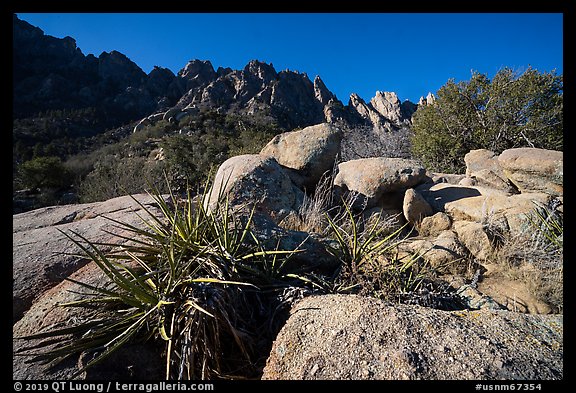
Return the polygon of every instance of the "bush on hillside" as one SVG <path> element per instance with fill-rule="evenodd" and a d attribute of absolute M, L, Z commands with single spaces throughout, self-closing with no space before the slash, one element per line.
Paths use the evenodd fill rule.
<path fill-rule="evenodd" d="M 25 162 L 19 167 L 16 184 L 21 187 L 34 189 L 39 188 L 61 188 L 68 184 L 68 174 L 59 157 L 38 157 Z"/>

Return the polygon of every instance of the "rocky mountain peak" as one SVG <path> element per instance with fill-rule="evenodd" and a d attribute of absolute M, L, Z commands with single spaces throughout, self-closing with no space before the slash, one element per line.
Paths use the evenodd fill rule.
<path fill-rule="evenodd" d="M 43 30 L 38 27 L 32 25 L 25 21 L 19 19 L 16 14 L 13 14 L 13 25 L 19 27 L 16 29 L 14 29 L 14 39 L 23 38 L 36 38 L 44 35 Z"/>
<path fill-rule="evenodd" d="M 366 123 L 370 124 L 376 128 L 389 131 L 409 125 L 411 121 L 411 117 L 416 109 L 416 105 L 409 101 L 401 102 L 396 93 L 377 91 L 375 96 L 367 103 L 355 93 L 351 94 L 348 106 L 354 113 Z"/>
<path fill-rule="evenodd" d="M 219 66 L 216 72 L 218 77 L 224 76 L 225 75 L 233 71 L 230 67 L 223 67 Z"/>
<path fill-rule="evenodd" d="M 135 86 L 139 85 L 145 81 L 146 75 L 139 66 L 138 66 L 123 54 L 114 50 L 110 52 L 103 52 L 98 59 L 98 73 L 101 78 L 106 80 L 107 79 L 125 86 Z"/>
<path fill-rule="evenodd" d="M 245 67 L 243 71 L 243 77 L 253 77 L 263 82 L 264 83 L 268 83 L 273 80 L 277 78 L 277 73 L 272 64 L 268 64 L 257 60 L 251 60 Z"/>
<path fill-rule="evenodd" d="M 178 72 L 178 76 L 185 81 L 185 90 L 188 91 L 192 89 L 205 86 L 217 78 L 217 74 L 209 60 L 199 60 L 195 59 L 189 61 L 183 69 Z"/>
<path fill-rule="evenodd" d="M 252 59 L 242 69 L 236 70 L 219 66 L 216 72 L 210 60 L 191 59 L 176 75 L 168 69 L 155 67 L 148 75 L 126 56 L 118 51 L 104 52 L 97 57 L 90 55 L 84 56 L 72 37 L 58 38 L 45 35 L 42 30 L 14 17 L 14 112 L 16 116 L 24 116 L 50 109 L 95 107 L 105 109 L 105 113 L 113 113 L 114 124 L 140 119 L 160 110 L 165 111 L 171 108 L 183 110 L 192 106 L 202 110 L 214 110 L 223 113 L 233 112 L 239 114 L 260 115 L 284 129 L 303 127 L 331 120 L 373 126 L 387 130 L 398 129 L 408 124 L 416 106 L 409 102 L 401 102 L 396 93 L 379 91 L 368 103 L 355 94 L 351 94 L 349 105 L 344 107 L 318 75 L 311 81 L 305 72 L 286 70 L 277 72 L 272 63 Z"/>
<path fill-rule="evenodd" d="M 391 121 L 392 123 L 397 124 L 401 123 L 402 119 L 401 107 L 401 103 L 396 93 L 392 92 L 385 92 L 377 91 L 375 96 L 370 101 L 370 103 L 375 110 L 384 117 Z"/>
<path fill-rule="evenodd" d="M 359 105 L 360 104 L 364 104 L 365 106 L 365 102 L 358 94 L 354 93 L 351 93 L 349 100 L 348 106 L 355 107 Z"/>
<path fill-rule="evenodd" d="M 214 68 L 209 60 L 201 60 L 195 59 L 189 61 L 183 69 L 178 72 L 178 76 L 187 79 L 192 79 L 201 75 L 206 76 L 210 75 L 211 76 L 215 74 Z"/>
<path fill-rule="evenodd" d="M 335 95 L 329 91 L 320 78 L 316 78 L 314 83 L 308 78 L 307 74 L 288 70 L 277 72 L 272 64 L 257 60 L 251 60 L 242 70 L 233 70 L 220 67 L 216 73 L 205 74 L 205 78 L 194 77 L 187 81 L 186 91 L 176 106 L 181 109 L 193 106 L 198 108 L 216 110 L 221 113 L 232 112 L 252 115 L 271 116 L 281 128 L 290 129 L 310 125 L 317 124 L 326 120 L 324 112 L 325 107 L 331 100 L 336 101 Z M 185 69 L 178 74 L 189 78 L 194 72 L 200 72 L 200 62 L 190 62 Z"/>
<path fill-rule="evenodd" d="M 435 96 L 430 91 L 425 98 L 422 96 L 417 104 L 421 106 L 430 105 L 435 101 Z"/>
<path fill-rule="evenodd" d="M 314 80 L 314 91 L 316 99 L 323 105 L 327 105 L 331 99 L 336 100 L 336 96 L 330 91 L 328 89 L 320 77 L 321 76 L 316 76 Z"/>
<path fill-rule="evenodd" d="M 178 79 L 171 71 L 164 69 L 155 69 L 148 75 L 125 55 L 117 51 L 103 52 L 97 57 L 91 54 L 85 56 L 72 37 L 58 38 L 47 35 L 39 29 L 13 15 L 13 74 L 14 94 L 13 113 L 16 118 L 30 116 L 46 110 L 91 108 L 107 113 L 107 126 L 114 127 L 175 103 L 182 94 L 184 89 Z"/>

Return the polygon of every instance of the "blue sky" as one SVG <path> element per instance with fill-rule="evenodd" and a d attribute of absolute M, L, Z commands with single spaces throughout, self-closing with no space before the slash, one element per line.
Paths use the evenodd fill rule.
<path fill-rule="evenodd" d="M 317 13 L 313 14 L 267 13 L 184 13 L 180 14 L 158 13 L 115 14 L 111 13 L 52 13 L 38 14 L 18 13 L 18 17 L 42 29 L 47 34 L 57 37 L 72 36 L 83 53 L 98 55 L 104 51 L 116 50 L 122 52 L 148 73 L 156 65 L 168 68 L 177 73 L 191 59 L 210 60 L 215 69 L 219 66 L 240 69 L 253 58 L 273 64 L 277 71 L 288 69 L 307 73 L 311 80 L 318 74 L 345 105 L 353 91 L 367 101 L 379 90 L 396 92 L 401 100 L 408 99 L 415 102 L 430 91 L 434 93 L 452 77 L 457 81 L 470 79 L 472 69 L 491 76 L 505 65 L 522 71 L 530 65 L 542 72 L 556 70 L 557 74 L 563 74 L 563 14 L 559 13 L 373 13 Z"/>

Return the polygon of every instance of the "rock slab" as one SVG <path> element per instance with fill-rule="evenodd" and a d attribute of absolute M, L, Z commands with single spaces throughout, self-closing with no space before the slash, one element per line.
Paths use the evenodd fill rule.
<path fill-rule="evenodd" d="M 444 379 L 519 380 L 554 380 L 563 378 L 563 315 L 530 315 L 497 310 L 444 311 L 412 305 L 389 305 L 379 300 L 351 295 L 326 295 L 305 298 L 293 307 L 290 317 L 274 343 L 261 379 L 270 380 L 284 379 L 375 380 L 416 379 L 435 380 Z"/>
<path fill-rule="evenodd" d="M 126 241 L 105 231 L 127 235 L 110 218 L 136 226 L 144 227 L 143 219 L 150 219 L 138 203 L 139 202 L 149 210 L 159 215 L 152 198 L 145 194 L 126 196 L 111 199 L 107 201 L 83 204 L 47 207 L 13 215 L 13 323 L 19 319 L 39 295 L 85 265 L 88 261 L 76 255 L 80 250 L 68 239 L 64 233 L 71 235 L 73 231 L 94 242 L 122 243 Z"/>
<path fill-rule="evenodd" d="M 498 157 L 498 162 L 503 169 L 505 174 L 518 188 L 522 192 L 543 192 L 551 195 L 558 196 L 563 195 L 563 152 L 559 151 L 531 148 L 516 148 L 503 151 Z"/>

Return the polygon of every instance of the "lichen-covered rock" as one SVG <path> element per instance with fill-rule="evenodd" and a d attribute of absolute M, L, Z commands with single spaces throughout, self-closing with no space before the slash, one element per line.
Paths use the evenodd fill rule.
<path fill-rule="evenodd" d="M 492 299 L 500 304 L 510 311 L 522 313 L 539 314 L 552 314 L 552 308 L 534 295 L 529 285 L 523 280 L 519 280 L 504 273 L 491 271 L 484 274 L 481 281 L 478 284 L 478 290 L 482 293 L 489 295 Z M 521 267 L 527 270 L 528 265 Z"/>
<path fill-rule="evenodd" d="M 418 231 L 420 235 L 425 236 L 436 236 L 442 231 L 450 229 L 452 224 L 451 218 L 446 213 L 438 212 L 430 216 L 423 218 L 418 227 Z"/>
<path fill-rule="evenodd" d="M 287 168 L 289 176 L 294 170 L 296 176 L 291 176 L 292 180 L 299 186 L 313 190 L 324 173 L 333 169 L 336 156 L 339 152 L 342 133 L 335 127 L 327 123 L 317 125 L 307 127 L 301 130 L 289 132 L 277 135 L 260 151 L 261 155 L 274 157 L 279 164 Z"/>
<path fill-rule="evenodd" d="M 414 160 L 395 158 L 376 157 L 353 160 L 338 164 L 338 173 L 334 180 L 334 185 L 345 192 L 348 191 L 359 193 L 360 198 L 357 203 L 366 203 L 367 208 L 373 207 L 377 205 L 384 194 L 399 191 L 404 191 L 409 188 L 413 187 L 424 181 L 426 177 L 426 170 Z"/>
<path fill-rule="evenodd" d="M 563 152 L 551 150 L 532 148 L 516 148 L 503 151 L 498 157 L 498 161 L 508 179 L 512 181 L 521 192 L 541 192 L 560 197 L 563 193 Z"/>
<path fill-rule="evenodd" d="M 547 205 L 553 197 L 548 194 L 535 192 L 510 195 L 502 191 L 487 187 L 471 186 L 467 187 L 441 183 L 430 185 L 424 184 L 416 188 L 432 207 L 436 211 L 446 212 L 453 220 L 461 220 L 479 222 L 490 220 L 506 220 L 506 226 L 512 235 L 520 233 L 525 228 L 527 221 L 526 216 L 536 207 L 535 203 Z"/>
<path fill-rule="evenodd" d="M 256 211 L 270 216 L 276 223 L 286 216 L 293 210 L 297 209 L 303 198 L 302 192 L 295 187 L 290 178 L 273 157 L 267 157 L 259 155 L 242 155 L 228 158 L 218 169 L 211 189 L 208 193 L 205 204 L 208 209 L 212 209 L 217 205 L 218 201 L 227 198 L 230 207 L 239 207 L 256 205 Z"/>
<path fill-rule="evenodd" d="M 475 177 L 467 176 L 463 178 L 458 182 L 458 185 L 466 187 L 471 186 L 476 186 L 478 183 Z"/>
<path fill-rule="evenodd" d="M 427 172 L 427 176 L 430 178 L 430 182 L 436 184 L 436 183 L 440 183 L 459 184 L 460 181 L 464 178 L 465 178 L 465 175 L 461 174 L 451 174 L 435 172 Z"/>
<path fill-rule="evenodd" d="M 448 230 L 444 230 L 435 237 L 428 239 L 418 239 L 407 243 L 407 247 L 410 249 L 433 267 L 439 271 L 448 272 L 461 272 L 465 271 L 467 264 L 466 259 L 468 252 L 459 241 L 455 232 Z"/>
<path fill-rule="evenodd" d="M 305 298 L 294 306 L 289 319 L 276 338 L 261 379 L 270 380 L 286 379 L 373 380 L 387 380 L 410 379 L 437 380 L 453 379 L 466 380 L 554 380 L 563 378 L 563 315 L 530 315 L 505 311 L 486 310 L 464 311 L 445 311 L 412 305 L 390 305 L 375 299 L 351 295 L 325 295 Z"/>
<path fill-rule="evenodd" d="M 481 292 L 474 286 L 466 284 L 460 287 L 459 287 L 456 293 L 467 307 L 473 310 L 483 309 L 494 310 L 503 310 L 507 308 L 500 304 L 491 297 Z"/>

